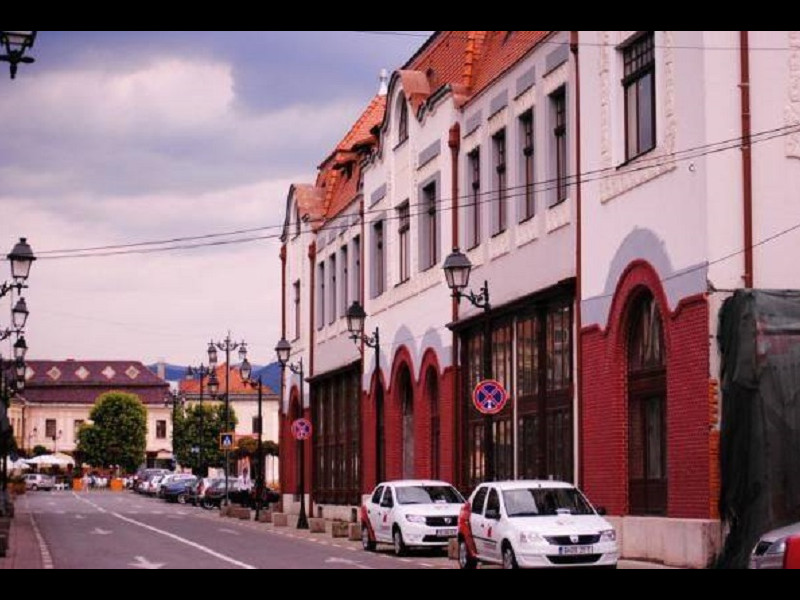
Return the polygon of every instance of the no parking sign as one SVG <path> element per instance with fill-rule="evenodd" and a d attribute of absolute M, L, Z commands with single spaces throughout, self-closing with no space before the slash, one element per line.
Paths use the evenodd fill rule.
<path fill-rule="evenodd" d="M 491 415 L 501 412 L 508 400 L 508 394 L 501 383 L 495 380 L 488 379 L 480 382 L 476 385 L 473 394 L 473 402 L 477 410 L 483 414 Z"/>
<path fill-rule="evenodd" d="M 304 418 L 299 418 L 292 422 L 291 429 L 292 433 L 296 440 L 304 440 L 310 437 L 312 429 L 310 421 Z"/>

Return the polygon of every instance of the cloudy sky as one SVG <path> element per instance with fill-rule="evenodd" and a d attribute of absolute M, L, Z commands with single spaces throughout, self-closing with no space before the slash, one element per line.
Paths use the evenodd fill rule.
<path fill-rule="evenodd" d="M 227 332 L 249 343 L 253 363 L 271 363 L 280 333 L 280 282 L 279 241 L 271 239 L 185 250 L 60 259 L 54 251 L 122 245 L 282 225 L 284 204 L 290 182 L 314 181 L 315 169 L 378 90 L 378 71 L 399 68 L 425 40 L 425 35 L 378 35 L 354 32 L 43 32 L 30 52 L 37 62 L 20 66 L 16 80 L 10 80 L 5 62 L 0 64 L 0 248 L 5 256 L 19 237 L 26 236 L 40 260 L 33 265 L 26 296 L 31 314 L 26 331 L 30 359 L 130 359 L 197 364 L 205 360 L 208 339 L 222 340 Z M 280 234 L 280 227 L 206 240 L 219 241 Z M 0 330 L 9 324 L 10 298 L 0 303 Z M 0 281 L 10 278 L 8 263 L 3 263 Z"/>

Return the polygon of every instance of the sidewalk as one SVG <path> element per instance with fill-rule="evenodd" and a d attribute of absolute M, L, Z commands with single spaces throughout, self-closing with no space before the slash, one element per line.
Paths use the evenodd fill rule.
<path fill-rule="evenodd" d="M 35 533 L 26 495 L 16 496 L 15 505 L 15 516 L 11 522 L 9 537 L 9 546 L 5 557 L 0 557 L 0 569 L 43 569 L 43 564 L 38 541 Z"/>

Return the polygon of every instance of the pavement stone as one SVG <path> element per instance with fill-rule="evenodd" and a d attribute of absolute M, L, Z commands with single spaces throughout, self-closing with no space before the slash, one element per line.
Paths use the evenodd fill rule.
<path fill-rule="evenodd" d="M 15 516 L 12 520 L 9 534 L 8 549 L 5 557 L 0 557 L 0 569 L 43 569 L 43 563 L 41 554 L 26 496 L 17 496 L 15 503 Z"/>

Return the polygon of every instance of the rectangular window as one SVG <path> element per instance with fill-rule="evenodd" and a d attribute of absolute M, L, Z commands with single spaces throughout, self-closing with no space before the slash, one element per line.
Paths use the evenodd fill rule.
<path fill-rule="evenodd" d="M 439 248 L 437 198 L 437 191 L 436 182 L 434 181 L 422 188 L 421 213 L 421 221 L 420 242 L 421 246 L 420 259 L 420 270 L 425 270 L 437 264 L 439 257 Z"/>
<path fill-rule="evenodd" d="M 349 292 L 349 265 L 348 248 L 347 246 L 343 246 L 340 251 L 341 276 L 340 277 L 341 295 L 342 301 L 340 307 L 339 317 L 344 317 L 348 308 L 350 303 Z"/>
<path fill-rule="evenodd" d="M 641 36 L 623 49 L 624 76 L 622 80 L 625 102 L 625 122 L 626 160 L 632 159 L 639 155 L 652 149 L 655 145 L 655 79 L 654 36 L 653 31 Z"/>
<path fill-rule="evenodd" d="M 301 332 L 301 311 L 300 280 L 297 280 L 293 285 L 293 291 L 294 299 L 293 297 L 294 315 L 294 340 L 299 339 Z"/>
<path fill-rule="evenodd" d="M 465 208 L 466 228 L 466 245 L 467 249 L 473 248 L 480 244 L 481 239 L 480 222 L 480 150 L 477 148 L 468 154 L 468 174 L 470 185 L 468 192 L 469 199 Z"/>
<path fill-rule="evenodd" d="M 398 238 L 399 244 L 398 248 L 399 258 L 399 284 L 408 280 L 410 276 L 410 212 L 408 200 L 397 208 L 398 226 Z"/>
<path fill-rule="evenodd" d="M 73 438 L 76 442 L 77 443 L 79 432 L 84 423 L 84 420 L 80 419 L 76 419 L 75 421 L 74 419 L 73 434 Z"/>
<path fill-rule="evenodd" d="M 556 192 L 552 206 L 561 202 L 567 198 L 567 139 L 566 116 L 566 97 L 565 90 L 563 87 L 550 96 L 553 115 L 553 148 L 555 163 L 555 172 Z"/>
<path fill-rule="evenodd" d="M 167 435 L 167 424 L 166 420 L 156 420 L 156 439 L 166 439 Z"/>
<path fill-rule="evenodd" d="M 335 321 L 337 313 L 337 275 L 336 254 L 332 254 L 329 259 L 329 263 L 328 267 L 330 280 L 329 283 L 329 293 L 330 297 L 329 302 L 329 322 L 332 323 Z"/>
<path fill-rule="evenodd" d="M 317 297 L 316 301 L 317 307 L 317 329 L 321 329 L 325 323 L 325 266 L 324 262 L 320 262 L 317 267 Z"/>
<path fill-rule="evenodd" d="M 57 436 L 56 429 L 56 419 L 46 419 L 45 428 L 45 436 L 51 439 Z"/>
<path fill-rule="evenodd" d="M 383 221 L 379 221 L 373 224 L 372 279 L 372 297 L 379 297 L 385 290 L 385 253 L 384 242 Z"/>
<path fill-rule="evenodd" d="M 520 136 L 521 146 L 523 182 L 524 190 L 519 220 L 523 221 L 534 216 L 535 212 L 534 189 L 534 154 L 533 131 L 533 115 L 532 110 L 528 110 L 520 116 Z"/>
<path fill-rule="evenodd" d="M 571 382 L 571 306 L 562 306 L 549 310 L 547 316 L 547 390 L 559 390 L 568 388 Z"/>
<path fill-rule="evenodd" d="M 360 236 L 355 236 L 352 241 L 353 251 L 352 249 L 353 271 L 353 300 L 363 304 L 363 296 L 361 270 L 361 243 Z"/>
<path fill-rule="evenodd" d="M 260 433 L 261 425 L 261 421 L 257 415 L 252 417 L 252 434 L 256 434 Z"/>
<path fill-rule="evenodd" d="M 493 143 L 493 153 L 495 176 L 495 195 L 493 203 L 493 227 L 492 234 L 498 234 L 506 230 L 507 208 L 507 184 L 506 161 L 506 139 L 505 130 L 501 130 L 492 137 Z"/>

